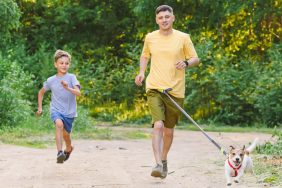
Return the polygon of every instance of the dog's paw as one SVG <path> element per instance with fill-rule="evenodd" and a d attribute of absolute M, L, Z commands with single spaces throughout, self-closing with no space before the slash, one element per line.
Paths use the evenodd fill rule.
<path fill-rule="evenodd" d="M 231 186 L 233 184 L 231 183 L 227 183 L 227 186 Z"/>
<path fill-rule="evenodd" d="M 239 180 L 234 180 L 235 183 L 239 183 Z"/>

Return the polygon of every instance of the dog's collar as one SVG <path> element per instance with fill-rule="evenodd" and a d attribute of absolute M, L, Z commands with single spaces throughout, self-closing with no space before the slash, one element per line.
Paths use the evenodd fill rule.
<path fill-rule="evenodd" d="M 230 162 L 228 158 L 228 163 L 231 168 L 235 171 L 235 175 L 232 177 L 236 177 L 238 174 L 238 170 L 241 168 L 242 164 L 240 164 L 236 169 Z"/>

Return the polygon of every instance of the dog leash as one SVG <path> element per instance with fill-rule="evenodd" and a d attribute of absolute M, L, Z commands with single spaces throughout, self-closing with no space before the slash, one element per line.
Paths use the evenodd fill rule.
<path fill-rule="evenodd" d="M 167 88 L 169 89 L 158 89 L 158 91 L 166 95 L 174 104 L 192 123 L 200 129 L 200 130 L 209 140 L 210 141 L 219 149 L 222 154 L 226 156 L 227 154 L 225 150 L 206 133 L 196 122 L 192 119 L 190 115 L 183 110 L 182 107 L 179 106 L 175 101 L 168 93 L 170 91 L 172 91 L 172 88 Z"/>

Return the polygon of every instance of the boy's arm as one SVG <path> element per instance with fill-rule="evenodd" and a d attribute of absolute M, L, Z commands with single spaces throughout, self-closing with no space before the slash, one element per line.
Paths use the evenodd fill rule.
<path fill-rule="evenodd" d="M 43 97 L 46 91 L 45 90 L 43 86 L 39 91 L 38 94 L 38 109 L 36 113 L 37 116 L 40 116 L 42 113 L 42 105 Z"/>
<path fill-rule="evenodd" d="M 81 94 L 80 89 L 78 85 L 75 85 L 74 88 L 72 88 L 68 87 L 68 83 L 65 81 L 61 81 L 61 83 L 65 89 L 69 91 L 73 94 L 77 96 L 80 96 Z"/>

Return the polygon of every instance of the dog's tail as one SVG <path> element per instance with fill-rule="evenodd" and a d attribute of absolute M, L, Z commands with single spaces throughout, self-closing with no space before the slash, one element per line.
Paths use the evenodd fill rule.
<path fill-rule="evenodd" d="M 256 147 L 258 140 L 258 138 L 255 138 L 255 139 L 249 147 L 245 150 L 247 155 L 253 151 Z"/>

